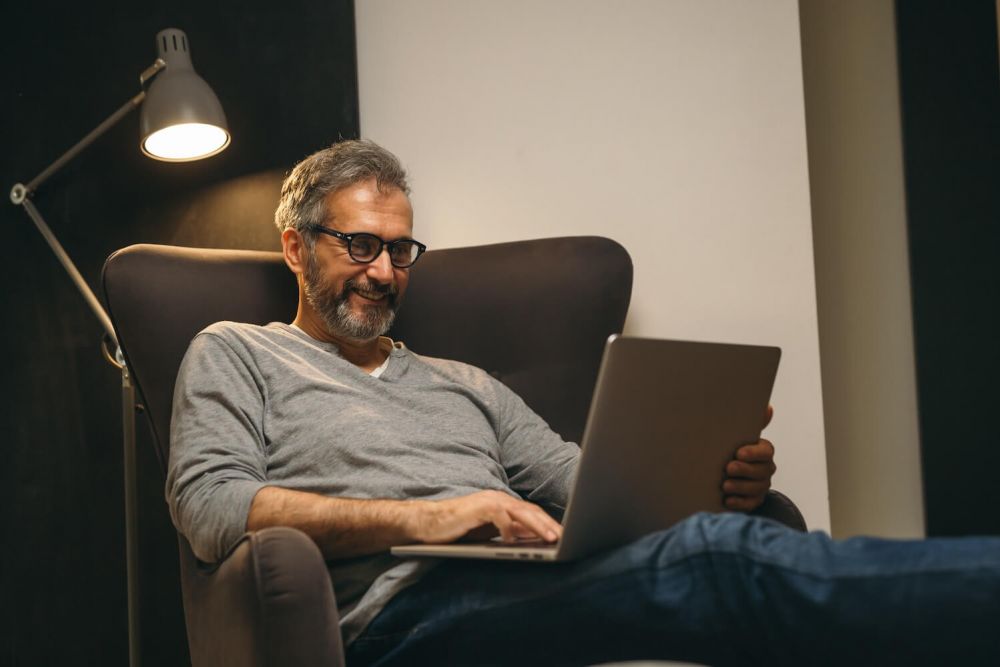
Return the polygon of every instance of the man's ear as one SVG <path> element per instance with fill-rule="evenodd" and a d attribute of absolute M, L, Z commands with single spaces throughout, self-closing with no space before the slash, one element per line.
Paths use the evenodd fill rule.
<path fill-rule="evenodd" d="M 308 250 L 300 233 L 291 227 L 283 231 L 281 236 L 282 250 L 285 262 L 291 271 L 297 275 L 302 275 L 306 269 L 306 259 Z"/>

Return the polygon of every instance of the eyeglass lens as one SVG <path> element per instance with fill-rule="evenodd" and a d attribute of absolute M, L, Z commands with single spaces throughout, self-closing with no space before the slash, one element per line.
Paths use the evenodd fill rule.
<path fill-rule="evenodd" d="M 354 235 L 350 241 L 348 250 L 351 257 L 358 261 L 365 262 L 373 260 L 381 251 L 383 243 L 377 236 L 360 233 Z M 389 250 L 390 260 L 393 265 L 403 267 L 411 265 L 416 259 L 419 253 L 419 248 L 414 241 L 399 240 L 385 243 Z"/>

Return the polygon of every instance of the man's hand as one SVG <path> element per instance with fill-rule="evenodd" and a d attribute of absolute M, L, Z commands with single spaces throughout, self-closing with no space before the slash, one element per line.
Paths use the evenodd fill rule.
<path fill-rule="evenodd" d="M 478 492 L 465 496 L 437 501 L 422 501 L 418 512 L 412 517 L 413 521 L 408 532 L 415 540 L 425 543 L 449 543 L 483 527 L 495 527 L 504 541 L 514 541 L 520 539 L 539 539 L 549 542 L 555 542 L 562 534 L 562 526 L 537 505 L 513 497 L 505 493 L 491 490 Z"/>
<path fill-rule="evenodd" d="M 777 469 L 774 460 L 774 447 L 770 441 L 762 439 L 755 443 L 743 446 L 738 449 L 733 460 L 726 465 L 727 478 L 723 483 L 722 488 L 726 507 L 733 510 L 751 511 L 763 504 L 771 484 L 771 478 Z M 769 424 L 773 415 L 773 408 L 768 406 L 764 424 L 764 428 Z"/>

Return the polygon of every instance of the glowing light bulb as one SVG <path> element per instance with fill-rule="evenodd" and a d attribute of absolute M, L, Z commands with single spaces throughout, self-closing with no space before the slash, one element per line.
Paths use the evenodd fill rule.
<path fill-rule="evenodd" d="M 225 130 L 213 125 L 198 123 L 186 123 L 167 127 L 153 133 L 146 138 L 142 145 L 143 152 L 156 159 L 167 161 L 185 161 L 201 159 L 217 154 L 227 147 L 230 141 L 230 135 Z"/>

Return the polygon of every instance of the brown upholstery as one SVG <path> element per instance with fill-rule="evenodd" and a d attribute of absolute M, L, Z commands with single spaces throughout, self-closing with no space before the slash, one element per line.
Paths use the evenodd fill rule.
<path fill-rule="evenodd" d="M 297 291 L 294 279 L 283 261 L 280 253 L 189 248 L 140 244 L 117 251 L 106 260 L 102 277 L 106 300 L 123 351 L 152 425 L 158 460 L 165 471 L 169 445 L 169 427 L 175 378 L 184 354 L 195 334 L 213 322 L 223 320 L 260 323 L 291 320 L 295 314 Z"/>
<path fill-rule="evenodd" d="M 594 237 L 566 237 L 427 252 L 413 268 L 406 300 L 391 334 L 419 354 L 462 360 L 484 368 L 510 386 L 564 438 L 579 442 L 605 340 L 623 327 L 631 293 L 632 263 L 625 249 L 611 240 Z M 220 319 L 257 323 L 292 320 L 298 297 L 294 279 L 278 253 L 136 245 L 114 253 L 105 264 L 103 279 L 106 300 L 132 376 L 152 424 L 159 461 L 165 465 L 168 455 L 171 402 L 176 372 L 191 338 L 204 327 Z M 286 528 L 273 528 L 245 536 L 221 564 L 211 567 L 196 561 L 185 538 L 179 536 L 184 607 L 192 660 L 195 665 L 339 665 L 343 661 L 337 612 L 327 571 L 318 548 L 301 532 Z M 805 528 L 798 510 L 780 494 L 772 494 L 763 511 L 798 528 Z"/>

